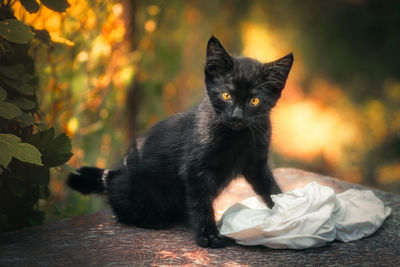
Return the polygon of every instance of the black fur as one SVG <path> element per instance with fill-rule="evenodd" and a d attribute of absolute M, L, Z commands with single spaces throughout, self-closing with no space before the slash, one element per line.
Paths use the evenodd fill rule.
<path fill-rule="evenodd" d="M 95 167 L 81 167 L 76 171 L 80 174 L 75 174 L 71 173 L 67 181 L 67 185 L 73 189 L 77 190 L 83 194 L 100 193 L 104 192 L 104 187 L 101 181 L 102 173 L 103 175 L 103 170 Z"/>
<path fill-rule="evenodd" d="M 190 220 L 194 228 L 197 242 L 202 247 L 222 247 L 228 244 L 229 240 L 218 233 L 214 217 L 212 202 L 226 185 L 239 174 L 243 175 L 256 192 L 262 197 L 269 206 L 273 205 L 270 195 L 280 192 L 267 163 L 271 131 L 269 114 L 279 97 L 284 86 L 294 58 L 290 54 L 274 62 L 264 64 L 249 58 L 230 56 L 215 37 L 211 37 L 208 43 L 205 70 L 206 92 L 198 105 L 183 113 L 178 114 L 158 123 L 144 135 L 138 138 L 128 153 L 121 168 L 108 177 L 106 188 L 109 202 L 119 221 L 126 224 L 155 229 L 167 227 Z M 98 191 L 100 184 L 82 182 L 86 179 L 94 180 L 94 175 L 85 172 L 85 168 L 80 170 L 82 176 L 71 175 L 68 183 L 74 188 L 82 192 L 90 192 L 90 185 L 94 185 L 92 191 Z M 250 104 L 251 97 L 260 98 L 260 104 L 255 107 Z M 225 91 L 231 95 L 231 99 L 224 101 L 221 95 Z M 77 178 L 82 180 L 81 186 L 77 186 Z"/>

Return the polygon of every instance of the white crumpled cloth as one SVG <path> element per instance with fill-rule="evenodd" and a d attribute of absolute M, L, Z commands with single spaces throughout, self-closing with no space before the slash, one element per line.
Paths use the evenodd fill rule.
<path fill-rule="evenodd" d="M 313 247 L 319 247 L 335 239 L 346 242 L 360 239 L 374 233 L 391 213 L 391 209 L 384 206 L 383 202 L 370 190 L 359 190 L 351 189 L 336 195 L 333 189 L 326 186 L 322 186 L 315 182 L 311 182 L 303 188 L 297 189 L 290 192 L 271 196 L 276 205 L 270 209 L 260 200 L 256 197 L 249 198 L 230 207 L 222 216 L 218 224 L 221 234 L 235 239 L 238 244 L 245 245 L 262 245 L 272 248 L 279 248 L 302 249 Z"/>

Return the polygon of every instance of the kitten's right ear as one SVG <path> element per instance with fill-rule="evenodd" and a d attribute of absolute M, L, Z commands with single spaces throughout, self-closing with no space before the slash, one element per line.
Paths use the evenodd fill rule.
<path fill-rule="evenodd" d="M 223 74 L 231 69 L 233 65 L 233 61 L 232 57 L 228 54 L 222 45 L 216 37 L 212 36 L 211 37 L 208 42 L 207 47 L 207 51 L 205 69 L 205 73 L 208 75 L 215 76 Z"/>

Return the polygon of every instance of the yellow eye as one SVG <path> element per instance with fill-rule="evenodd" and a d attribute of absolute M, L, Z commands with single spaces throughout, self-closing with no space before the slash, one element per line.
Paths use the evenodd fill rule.
<path fill-rule="evenodd" d="M 225 92 L 222 93 L 222 98 L 226 101 L 230 100 L 231 99 L 231 95 L 229 93 Z"/>
<path fill-rule="evenodd" d="M 254 98 L 251 98 L 250 102 L 252 106 L 256 106 L 260 103 L 260 99 L 256 97 L 252 97 Z"/>

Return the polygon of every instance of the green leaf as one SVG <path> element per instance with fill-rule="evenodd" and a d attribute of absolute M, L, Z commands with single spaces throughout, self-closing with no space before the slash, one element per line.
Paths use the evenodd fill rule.
<path fill-rule="evenodd" d="M 21 161 L 38 165 L 42 165 L 41 157 L 41 153 L 37 148 L 30 144 L 26 143 L 22 143 L 20 138 L 14 135 L 10 134 L 0 134 L 0 151 L 2 151 L 0 159 L 0 164 L 5 168 L 7 167 L 10 161 L 10 156 L 14 157 Z"/>
<path fill-rule="evenodd" d="M 4 101 L 6 98 L 7 94 L 5 90 L 1 87 L 0 88 L 0 101 Z"/>
<path fill-rule="evenodd" d="M 27 73 L 23 73 L 23 74 L 22 78 L 23 82 L 27 82 L 32 81 L 35 77 L 36 76 Z"/>
<path fill-rule="evenodd" d="M 20 94 L 27 95 L 34 95 L 35 93 L 35 88 L 31 85 L 27 83 L 23 83 L 23 80 L 13 80 L 3 77 L 0 76 L 1 80 L 3 80 L 4 84 L 13 89 L 17 90 Z"/>
<path fill-rule="evenodd" d="M 71 145 L 71 141 L 63 132 L 54 138 L 55 134 L 54 128 L 53 127 L 47 130 L 39 132 L 33 135 L 25 141 L 31 144 L 38 148 L 42 154 L 42 160 L 44 165 L 48 167 L 53 167 L 58 166 L 68 161 L 73 154 L 71 152 L 72 147 Z"/>
<path fill-rule="evenodd" d="M 0 22 L 0 36 L 7 40 L 7 41 L 20 44 L 24 44 L 30 42 L 32 39 L 34 34 L 33 33 L 27 25 L 20 21 L 15 19 L 9 19 L 1 21 Z"/>
<path fill-rule="evenodd" d="M 41 0 L 41 1 L 44 5 L 50 9 L 58 12 L 62 12 L 66 11 L 67 8 L 71 6 L 70 5 L 67 0 Z"/>
<path fill-rule="evenodd" d="M 6 168 L 10 162 L 12 158 L 11 152 L 10 154 L 6 145 L 0 142 L 0 151 L 2 151 L 2 153 L 0 153 L 0 165 Z"/>
<path fill-rule="evenodd" d="M 19 78 L 19 73 L 16 72 L 14 68 L 8 66 L 0 65 L 0 74 L 5 77 L 15 80 Z"/>
<path fill-rule="evenodd" d="M 34 0 L 20 0 L 21 3 L 24 7 L 29 13 L 34 13 L 38 12 L 38 11 L 40 7 L 38 3 Z"/>
<path fill-rule="evenodd" d="M 32 117 L 27 114 L 28 113 L 22 112 L 23 113 L 19 116 L 15 118 L 20 124 L 22 128 L 25 127 L 33 125 L 35 122 L 35 118 Z"/>
<path fill-rule="evenodd" d="M 20 75 L 22 75 L 23 74 L 25 69 L 24 66 L 25 65 L 20 64 L 16 64 L 11 66 L 12 70 Z M 20 78 L 21 77 L 17 78 L 20 79 Z"/>
<path fill-rule="evenodd" d="M 60 133 L 56 138 L 52 140 L 46 149 L 42 157 L 44 165 L 50 167 L 54 167 L 62 164 L 66 162 L 71 158 L 73 154 L 71 152 L 72 147 L 71 144 L 71 140 L 67 137 L 65 133 Z"/>
<path fill-rule="evenodd" d="M 32 85 L 25 83 L 24 85 L 23 83 L 20 87 L 16 88 L 18 91 L 20 93 L 24 95 L 34 95 L 35 93 L 35 89 Z"/>
<path fill-rule="evenodd" d="M 42 30 L 32 29 L 32 30 L 35 34 L 35 38 L 39 40 L 43 43 L 49 46 L 52 42 L 51 38 L 47 30 Z"/>
<path fill-rule="evenodd" d="M 7 78 L 3 75 L 0 75 L 0 79 L 4 82 L 4 84 L 11 88 L 15 89 L 21 86 L 22 85 L 22 81 L 20 80 L 16 80 Z"/>
<path fill-rule="evenodd" d="M 55 135 L 55 132 L 53 127 L 52 127 L 47 130 L 41 131 L 27 138 L 26 141 L 31 144 L 38 148 L 41 152 L 43 155 L 47 147 L 53 139 Z"/>
<path fill-rule="evenodd" d="M 0 116 L 6 119 L 12 119 L 22 114 L 22 112 L 19 107 L 11 103 L 5 102 L 0 102 Z"/>
<path fill-rule="evenodd" d="M 29 99 L 22 97 L 21 97 L 11 100 L 12 104 L 13 103 L 23 110 L 32 110 L 36 105 L 37 104 Z"/>
<path fill-rule="evenodd" d="M 20 143 L 18 149 L 14 151 L 14 157 L 20 160 L 21 161 L 38 165 L 42 165 L 41 156 L 41 154 L 39 150 L 35 147 L 27 143 Z"/>

